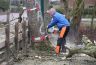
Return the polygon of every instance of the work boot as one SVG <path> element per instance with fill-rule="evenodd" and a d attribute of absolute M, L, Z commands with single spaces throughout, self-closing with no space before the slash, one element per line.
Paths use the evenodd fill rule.
<path fill-rule="evenodd" d="M 60 46 L 56 46 L 55 51 L 57 55 L 60 53 Z"/>

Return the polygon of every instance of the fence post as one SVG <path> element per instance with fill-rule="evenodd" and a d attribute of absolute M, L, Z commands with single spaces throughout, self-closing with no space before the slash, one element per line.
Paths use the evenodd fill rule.
<path fill-rule="evenodd" d="M 6 54 L 6 60 L 8 63 L 9 59 L 9 49 L 10 37 L 10 31 L 9 24 L 7 24 L 5 30 L 6 37 L 5 42 Z"/>
<path fill-rule="evenodd" d="M 28 43 L 30 47 L 31 43 L 31 26 L 30 28 L 31 24 L 30 26 L 30 21 L 28 21 Z"/>
<path fill-rule="evenodd" d="M 18 26 L 19 28 L 19 23 L 17 21 L 15 24 L 15 51 L 16 57 L 19 51 L 19 47 L 18 36 L 19 29 Z"/>
<path fill-rule="evenodd" d="M 22 36 L 23 40 L 22 38 L 23 46 L 24 46 L 23 49 L 24 55 L 27 55 L 27 48 L 26 37 L 27 37 L 26 34 L 26 21 L 23 21 L 22 24 Z"/>

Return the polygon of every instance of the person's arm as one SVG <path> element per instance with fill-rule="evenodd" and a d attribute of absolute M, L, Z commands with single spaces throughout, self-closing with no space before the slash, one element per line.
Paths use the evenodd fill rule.
<path fill-rule="evenodd" d="M 50 28 L 55 25 L 56 25 L 57 21 L 55 17 L 54 17 L 48 25 L 48 28 Z"/>

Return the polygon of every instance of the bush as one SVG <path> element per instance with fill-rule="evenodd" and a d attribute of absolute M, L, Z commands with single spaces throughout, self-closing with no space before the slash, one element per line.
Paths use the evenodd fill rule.
<path fill-rule="evenodd" d="M 0 0 L 0 9 L 2 9 L 4 11 L 8 9 L 9 8 L 9 4 L 8 0 Z"/>

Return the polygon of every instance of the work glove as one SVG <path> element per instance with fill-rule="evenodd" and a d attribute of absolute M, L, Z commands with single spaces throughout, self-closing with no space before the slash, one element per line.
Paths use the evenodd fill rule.
<path fill-rule="evenodd" d="M 45 28 L 48 29 L 48 26 Z"/>
<path fill-rule="evenodd" d="M 50 33 L 48 29 L 49 29 L 47 25 L 46 30 L 47 31 L 45 32 Z"/>

